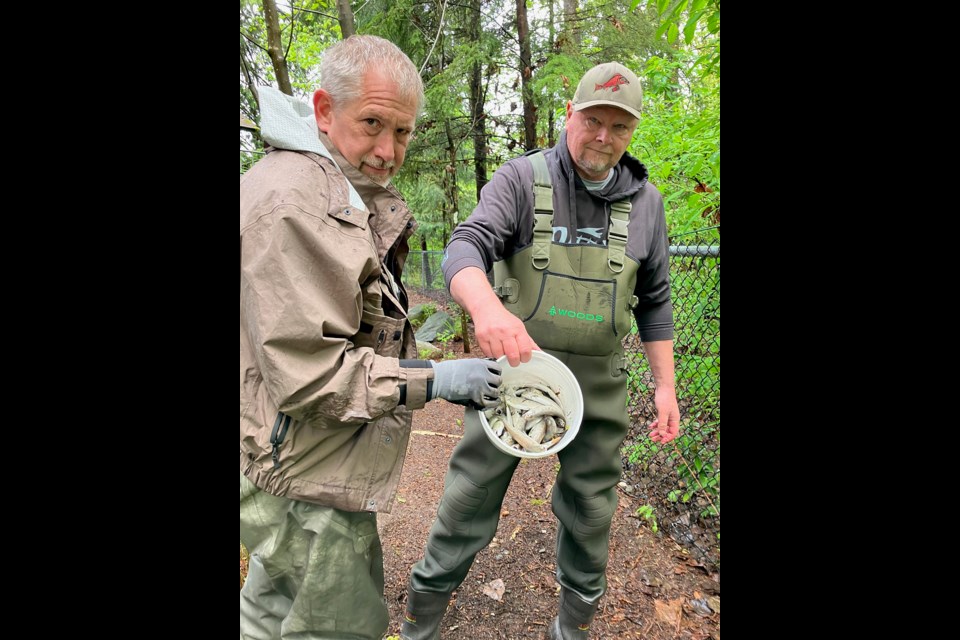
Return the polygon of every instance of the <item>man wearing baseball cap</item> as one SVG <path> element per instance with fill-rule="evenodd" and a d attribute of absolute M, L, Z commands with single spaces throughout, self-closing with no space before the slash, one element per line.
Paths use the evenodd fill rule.
<path fill-rule="evenodd" d="M 586 71 L 566 109 L 566 127 L 555 148 L 530 152 L 503 165 L 483 189 L 477 209 L 453 232 L 442 267 L 451 296 L 471 314 L 481 348 L 488 357 L 505 356 L 513 367 L 530 360 L 532 350 L 540 349 L 560 359 L 575 373 L 584 395 L 584 416 L 577 438 L 557 454 L 561 465 L 552 490 L 552 509 L 557 518 L 556 577 L 561 587 L 559 614 L 546 624 L 552 640 L 586 640 L 606 584 L 610 524 L 617 505 L 616 485 L 622 475 L 620 448 L 631 424 L 626 411 L 628 367 L 622 344 L 635 318 L 655 382 L 656 419 L 650 426 L 650 440 L 660 444 L 673 440 L 679 432 L 679 410 L 674 388 L 673 331 L 666 224 L 662 196 L 649 181 L 646 167 L 626 151 L 642 113 L 642 90 L 637 76 L 620 62 L 606 62 Z M 504 496 L 519 460 L 496 449 L 484 435 L 476 410 L 465 411 L 465 434 L 451 455 L 444 493 L 422 559 L 412 568 L 401 638 L 405 640 L 438 640 L 441 621 L 453 591 L 463 582 L 476 556 L 495 537 Z M 493 268 L 496 286 L 491 290 L 485 274 Z"/>

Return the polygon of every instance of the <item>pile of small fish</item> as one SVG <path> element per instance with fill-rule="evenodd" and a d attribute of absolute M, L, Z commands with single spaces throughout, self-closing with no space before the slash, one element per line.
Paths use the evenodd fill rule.
<path fill-rule="evenodd" d="M 498 406 L 484 411 L 488 424 L 498 438 L 507 445 L 515 449 L 530 452 L 543 452 L 557 444 L 562 438 L 567 428 L 564 411 L 558 395 L 559 391 L 539 382 L 532 381 L 502 386 L 500 390 L 500 402 Z"/>

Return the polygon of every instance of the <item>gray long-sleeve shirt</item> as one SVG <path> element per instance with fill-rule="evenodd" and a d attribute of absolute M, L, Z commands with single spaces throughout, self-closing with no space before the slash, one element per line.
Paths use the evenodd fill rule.
<path fill-rule="evenodd" d="M 615 175 L 601 191 L 588 191 L 576 173 L 568 151 L 565 131 L 555 147 L 544 152 L 553 185 L 554 231 L 553 241 L 562 244 L 606 244 L 610 215 L 610 203 L 629 198 L 632 204 L 628 229 L 627 257 L 640 264 L 634 294 L 640 300 L 634 312 L 643 342 L 673 339 L 673 321 L 670 297 L 668 241 L 662 195 L 649 181 L 646 167 L 626 152 L 614 169 Z M 510 256 L 532 243 L 534 220 L 533 169 L 528 159 L 521 157 L 509 161 L 499 168 L 481 192 L 480 202 L 467 220 L 457 226 L 445 251 L 443 270 L 447 287 L 455 274 L 463 268 L 473 266 L 488 272 L 494 263 Z"/>

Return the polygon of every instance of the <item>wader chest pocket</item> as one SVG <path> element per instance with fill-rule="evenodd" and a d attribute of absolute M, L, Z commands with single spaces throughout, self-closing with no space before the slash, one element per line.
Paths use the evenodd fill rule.
<path fill-rule="evenodd" d="M 610 280 L 586 279 L 552 273 L 548 271 L 543 276 L 540 295 L 532 312 L 528 317 L 522 317 L 531 336 L 543 348 L 587 355 L 598 355 L 608 353 L 619 341 L 616 324 L 616 304 L 617 282 Z"/>

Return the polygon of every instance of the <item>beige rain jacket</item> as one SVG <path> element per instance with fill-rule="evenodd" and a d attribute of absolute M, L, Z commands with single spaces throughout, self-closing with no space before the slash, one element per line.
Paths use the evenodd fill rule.
<path fill-rule="evenodd" d="M 310 152 L 278 150 L 269 153 L 240 178 L 240 471 L 268 493 L 352 511 L 390 512 L 401 472 L 414 409 L 423 407 L 430 369 L 401 369 L 398 358 L 417 358 L 413 329 L 406 318 L 407 298 L 399 279 L 416 223 L 395 187 L 379 187 L 347 163 L 325 136 L 319 137 L 344 172 L 329 159 Z M 345 174 L 368 207 L 368 212 L 350 205 Z M 407 406 L 398 406 L 400 383 L 406 383 Z"/>

